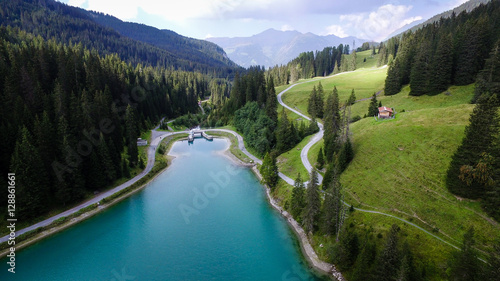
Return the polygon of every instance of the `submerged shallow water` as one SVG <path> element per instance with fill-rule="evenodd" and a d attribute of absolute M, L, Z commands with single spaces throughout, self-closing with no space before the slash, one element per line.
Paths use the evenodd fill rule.
<path fill-rule="evenodd" d="M 183 141 L 174 144 L 171 151 L 176 157 L 171 166 L 140 192 L 92 218 L 16 253 L 16 274 L 9 273 L 5 258 L 1 260 L 0 280 L 116 280 L 321 280 L 310 272 L 307 264 L 302 258 L 297 240 L 283 218 L 267 202 L 265 192 L 255 176 L 248 168 L 238 167 L 219 153 L 228 145 L 226 140 L 216 139 L 210 142 L 197 138 L 193 144 Z"/>

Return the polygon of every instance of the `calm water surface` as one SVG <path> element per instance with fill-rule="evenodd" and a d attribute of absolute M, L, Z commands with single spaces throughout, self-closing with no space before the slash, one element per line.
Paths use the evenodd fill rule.
<path fill-rule="evenodd" d="M 308 271 L 308 266 L 301 256 L 296 239 L 284 220 L 267 202 L 264 191 L 257 179 L 248 168 L 237 167 L 219 152 L 227 146 L 227 141 L 219 139 L 210 142 L 197 138 L 190 146 L 186 141 L 174 143 L 171 153 L 177 156 L 171 166 L 139 193 L 92 218 L 23 250 L 18 251 L 16 257 L 16 274 L 9 273 L 5 258 L 1 260 L 0 280 L 112 280 L 116 281 L 133 280 L 321 280 Z"/>

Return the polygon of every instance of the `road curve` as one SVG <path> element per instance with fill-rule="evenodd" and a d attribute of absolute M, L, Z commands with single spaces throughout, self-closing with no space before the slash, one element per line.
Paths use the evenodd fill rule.
<path fill-rule="evenodd" d="M 460 248 L 455 245 L 432 233 L 417 225 L 402 218 L 389 214 L 377 211 L 369 210 L 353 207 L 356 210 L 362 212 L 375 214 L 382 215 L 396 219 L 402 222 L 412 226 L 435 238 L 448 245 L 456 249 L 460 250 Z M 301 159 L 303 164 L 309 172 L 312 170 L 312 166 L 309 161 L 307 156 L 310 148 L 322 138 L 324 133 L 322 124 L 318 122 L 318 126 L 320 127 L 320 131 L 316 134 L 311 139 L 307 145 L 302 149 L 301 154 Z M 278 94 L 277 98 L 279 103 L 284 107 L 308 120 L 312 120 L 309 117 L 285 104 L 282 99 L 282 95 L 297 85 L 307 83 L 309 83 L 346 73 L 346 72 L 341 73 L 308 81 L 297 83 L 290 86 Z M 371 98 L 367 98 L 356 101 L 357 102 L 370 99 Z M 352 206 L 344 201 L 342 202 L 347 206 Z M 377 96 L 382 92 L 380 91 L 376 93 Z M 380 67 L 383 68 L 387 67 L 387 65 Z M 320 184 L 323 178 L 319 175 L 321 177 Z"/>

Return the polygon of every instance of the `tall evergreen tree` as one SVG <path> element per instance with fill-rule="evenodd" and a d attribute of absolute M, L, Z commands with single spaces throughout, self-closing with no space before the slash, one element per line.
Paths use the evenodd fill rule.
<path fill-rule="evenodd" d="M 11 173 L 15 173 L 16 181 L 16 216 L 23 219 L 28 219 L 41 214 L 47 211 L 48 203 L 48 190 L 49 192 L 48 179 L 44 164 L 37 149 L 32 143 L 32 137 L 27 128 L 23 127 L 20 132 L 19 138 L 17 142 L 12 156 L 10 169 Z"/>
<path fill-rule="evenodd" d="M 270 77 L 267 83 L 267 93 L 266 108 L 266 115 L 276 124 L 278 123 L 277 102 L 276 92 L 275 90 L 274 81 L 272 77 Z"/>
<path fill-rule="evenodd" d="M 399 227 L 397 225 L 393 224 L 389 232 L 387 237 L 385 246 L 379 256 L 377 260 L 377 268 L 376 272 L 377 280 L 386 281 L 391 281 L 396 280 L 398 272 L 400 265 L 400 254 L 398 248 L 399 239 L 398 236 Z"/>
<path fill-rule="evenodd" d="M 348 99 L 347 105 L 353 105 L 356 101 L 356 97 L 354 89 L 353 88 L 351 94 Z"/>
<path fill-rule="evenodd" d="M 325 232 L 330 235 L 337 235 L 342 225 L 344 218 L 343 205 L 341 191 L 341 186 L 338 174 L 334 173 L 333 175 L 333 179 L 325 193 L 325 200 L 323 205 L 324 213 Z"/>
<path fill-rule="evenodd" d="M 137 139 L 139 134 L 138 129 L 137 121 L 135 112 L 131 105 L 129 104 L 126 109 L 125 118 L 127 137 L 128 151 L 127 151 L 129 159 L 129 163 L 133 168 L 138 162 L 138 156 Z"/>
<path fill-rule="evenodd" d="M 317 96 L 316 98 L 317 94 L 316 86 L 314 85 L 308 100 L 308 106 L 307 111 L 309 115 L 313 118 L 314 118 L 318 117 L 318 113 L 316 112 L 317 108 L 316 106 Z"/>
<path fill-rule="evenodd" d="M 276 162 L 276 159 L 272 154 L 266 153 L 262 164 L 260 168 L 260 172 L 263 178 L 263 182 L 269 186 L 271 188 L 275 187 L 277 183 L 278 179 L 278 170 Z"/>
<path fill-rule="evenodd" d="M 387 75 L 385 82 L 384 92 L 386 96 L 394 95 L 400 92 L 402 85 L 401 80 L 400 67 L 398 63 L 398 61 L 394 61 L 389 67 Z"/>
<path fill-rule="evenodd" d="M 378 116 L 379 111 L 378 110 L 378 103 L 377 98 L 375 92 L 372 97 L 368 108 L 368 112 L 367 116 L 369 117 Z"/>
<path fill-rule="evenodd" d="M 403 243 L 402 254 L 401 252 L 402 257 L 401 268 L 400 268 L 398 280 L 405 281 L 416 281 L 421 280 L 421 278 L 414 261 L 414 256 L 412 251 L 411 250 L 407 241 L 405 241 L 404 245 Z"/>
<path fill-rule="evenodd" d="M 317 88 L 317 92 L 315 96 L 315 101 L 314 99 L 316 117 L 322 119 L 324 114 L 324 91 L 321 83 L 320 81 Z"/>
<path fill-rule="evenodd" d="M 473 103 L 476 103 L 480 96 L 484 94 L 495 95 L 497 96 L 497 101 L 500 101 L 500 40 L 497 41 L 492 50 L 488 59 L 486 60 L 484 69 L 477 75 L 475 91 L 475 94 L 472 100 Z"/>
<path fill-rule="evenodd" d="M 283 108 L 281 113 L 281 117 L 278 123 L 278 125 L 276 131 L 276 149 L 280 152 L 282 153 L 286 151 L 291 148 L 292 148 L 294 135 L 293 137 L 291 134 L 290 127 L 290 123 L 287 116 L 285 109 Z"/>
<path fill-rule="evenodd" d="M 321 204 L 318 187 L 318 176 L 316 170 L 312 169 L 310 176 L 310 179 L 307 187 L 306 196 L 306 206 L 304 210 L 303 219 L 303 223 L 306 233 L 312 233 L 318 221 L 318 217 L 320 213 L 321 208 Z"/>
<path fill-rule="evenodd" d="M 305 206 L 305 197 L 304 199 L 305 188 L 304 184 L 300 175 L 300 173 L 298 173 L 298 175 L 295 181 L 294 186 L 292 193 L 291 204 L 291 213 L 295 220 L 299 222 L 301 222 L 302 218 L 301 215 Z"/>
<path fill-rule="evenodd" d="M 369 239 L 365 239 L 365 244 L 362 250 L 356 263 L 356 267 L 353 273 L 353 281 L 358 281 L 377 280 L 373 276 L 373 268 L 376 257 L 376 248 L 374 244 L 369 241 Z"/>
<path fill-rule="evenodd" d="M 481 183 L 474 181 L 469 184 L 459 179 L 461 169 L 464 165 L 469 166 L 473 166 L 480 161 L 482 152 L 488 152 L 492 145 L 499 128 L 499 120 L 496 96 L 490 96 L 492 97 L 480 99 L 471 116 L 469 125 L 465 128 L 465 135 L 461 144 L 453 156 L 447 172 L 446 183 L 447 188 L 452 192 L 461 196 L 472 198 L 478 198 L 484 195 L 485 190 L 485 186 Z"/>
<path fill-rule="evenodd" d="M 339 103 L 338 91 L 336 87 L 334 87 L 333 92 L 327 98 L 325 109 L 324 128 L 324 151 L 326 158 L 327 162 L 331 163 L 333 160 L 333 156 L 335 152 L 339 150 L 338 142 L 341 119 L 339 109 L 340 106 Z"/>
<path fill-rule="evenodd" d="M 410 79 L 410 89 L 411 87 L 410 95 L 417 96 L 429 93 L 429 80 L 430 76 L 429 72 L 430 56 L 430 44 L 425 41 L 421 43 L 417 53 L 416 54 L 415 59 L 412 65 Z"/>
<path fill-rule="evenodd" d="M 316 167 L 320 170 L 323 169 L 325 163 L 323 153 L 323 151 L 321 147 L 318 153 L 317 159 L 317 163 Z"/>
<path fill-rule="evenodd" d="M 450 271 L 450 280 L 457 281 L 468 281 L 481 280 L 482 266 L 478 258 L 477 251 L 475 248 L 474 229 L 472 226 L 464 235 L 461 251 L 455 252 L 451 260 Z"/>
<path fill-rule="evenodd" d="M 436 52 L 432 63 L 429 87 L 429 91 L 436 94 L 446 90 L 450 84 L 452 76 L 453 68 L 453 46 L 452 42 L 451 35 L 443 35 L 438 44 Z"/>

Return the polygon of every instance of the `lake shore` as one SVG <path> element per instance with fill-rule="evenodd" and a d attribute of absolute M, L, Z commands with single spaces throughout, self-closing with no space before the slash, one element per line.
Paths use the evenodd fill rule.
<path fill-rule="evenodd" d="M 293 230 L 300 243 L 302 253 L 314 271 L 315 271 L 321 275 L 326 275 L 331 278 L 337 280 L 342 281 L 346 280 L 340 271 L 332 264 L 320 260 L 309 241 L 306 233 L 297 221 L 293 218 L 291 214 L 279 206 L 275 199 L 272 196 L 268 187 L 264 186 L 269 204 L 285 218 L 288 224 Z M 252 172 L 256 175 L 259 180 L 263 179 L 255 163 L 246 163 L 239 159 L 232 153 L 230 151 L 231 140 L 226 137 L 219 137 L 228 140 L 228 144 L 224 150 L 220 152 L 220 154 L 230 159 L 235 164 L 240 166 L 251 167 Z"/>

